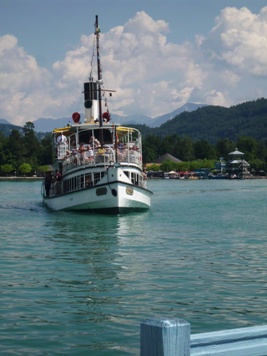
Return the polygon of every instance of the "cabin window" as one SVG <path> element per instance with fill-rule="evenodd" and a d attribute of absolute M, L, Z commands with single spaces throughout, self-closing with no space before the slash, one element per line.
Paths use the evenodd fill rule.
<path fill-rule="evenodd" d="M 76 177 L 74 177 L 64 181 L 63 184 L 64 191 L 65 193 L 73 191 L 90 187 L 97 184 L 96 183 L 107 173 L 103 172 L 99 172 L 101 173 L 90 173 Z"/>
<path fill-rule="evenodd" d="M 107 173 L 103 172 L 100 172 L 98 173 L 94 173 L 93 176 L 94 177 L 93 182 L 94 184 L 92 185 L 96 185 L 99 180 Z"/>
<path fill-rule="evenodd" d="M 65 180 L 63 183 L 63 188 L 64 192 L 68 192 L 69 190 L 69 180 Z"/>
<path fill-rule="evenodd" d="M 80 189 L 80 176 L 76 177 L 75 191 L 76 190 Z"/>
<path fill-rule="evenodd" d="M 92 180 L 91 173 L 87 174 L 85 176 L 85 186 L 86 188 L 92 186 Z"/>
<path fill-rule="evenodd" d="M 80 185 L 81 189 L 85 188 L 85 184 L 84 175 L 81 175 L 80 178 Z"/>
<path fill-rule="evenodd" d="M 139 179 L 139 178 L 138 174 L 134 173 L 132 173 L 131 176 L 131 181 L 133 185 L 138 185 Z"/>

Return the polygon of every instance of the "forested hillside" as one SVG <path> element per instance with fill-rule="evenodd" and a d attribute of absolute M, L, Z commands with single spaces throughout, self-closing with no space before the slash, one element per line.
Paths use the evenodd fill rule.
<path fill-rule="evenodd" d="M 9 136 L 11 134 L 12 130 L 16 130 L 15 129 L 21 132 L 23 131 L 22 127 L 10 124 L 4 123 L 0 123 L 0 130 L 1 134 L 3 134 L 5 136 Z"/>
<path fill-rule="evenodd" d="M 141 131 L 143 135 L 156 135 L 162 138 L 171 134 L 176 134 L 180 137 L 188 136 L 193 140 L 206 140 L 210 143 L 215 143 L 220 139 L 226 138 L 232 141 L 236 140 L 241 136 L 245 136 L 254 138 L 258 140 L 267 140 L 267 99 L 263 98 L 257 100 L 247 102 L 228 108 L 217 106 L 206 106 L 191 112 L 183 112 L 159 127 L 151 128 L 145 125 L 133 125 Z M 13 125 L 0 123 L 0 130 L 5 136 L 10 134 L 13 129 L 20 129 L 22 132 L 22 128 Z"/>
<path fill-rule="evenodd" d="M 226 138 L 232 141 L 236 141 L 238 137 L 245 136 L 251 137 L 260 140 L 267 140 L 267 99 L 262 98 L 257 100 L 244 103 L 228 108 L 216 106 L 207 106 L 192 112 L 184 112 L 180 114 L 173 119 L 163 124 L 158 128 L 151 129 L 142 127 L 139 127 L 144 134 L 153 134 L 162 138 L 166 136 L 174 133 L 181 137 L 187 136 L 194 140 L 206 140 L 210 143 L 215 143 L 220 139 Z"/>
<path fill-rule="evenodd" d="M 210 167 L 223 156 L 227 160 L 228 154 L 236 148 L 245 153 L 245 157 L 254 171 L 267 170 L 267 99 L 258 99 L 258 100 L 245 103 L 229 108 L 210 106 L 204 107 L 192 112 L 185 112 L 180 114 L 173 119 L 157 128 L 150 128 L 145 125 L 133 125 L 143 133 L 143 164 L 150 163 L 163 154 L 168 153 L 178 158 L 184 162 L 191 162 L 198 161 L 201 166 Z M 0 124 L 0 175 L 9 175 L 42 174 L 52 162 L 51 134 L 35 133 L 33 123 L 27 122 L 23 128 L 8 124 Z M 191 163 L 190 170 L 195 167 Z"/>

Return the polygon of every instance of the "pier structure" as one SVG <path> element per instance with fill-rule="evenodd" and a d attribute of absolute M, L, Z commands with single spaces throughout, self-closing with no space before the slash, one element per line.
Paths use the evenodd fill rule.
<path fill-rule="evenodd" d="M 267 325 L 248 327 L 196 334 L 190 335 L 190 324 L 186 320 L 177 318 L 172 319 L 162 318 L 157 319 L 147 319 L 142 322 L 140 326 L 140 346 L 141 350 L 140 355 L 143 356 L 201 356 L 205 355 L 214 356 L 267 356 Z"/>

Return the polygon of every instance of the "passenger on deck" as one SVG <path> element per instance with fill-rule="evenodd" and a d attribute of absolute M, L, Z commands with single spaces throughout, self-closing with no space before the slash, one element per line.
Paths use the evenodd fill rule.
<path fill-rule="evenodd" d="M 61 131 L 59 136 L 57 138 L 57 153 L 57 158 L 59 158 L 63 159 L 66 153 L 67 147 L 67 139 L 65 135 L 64 136 L 63 131 Z"/>
<path fill-rule="evenodd" d="M 99 141 L 100 140 L 97 140 L 93 135 L 90 139 L 89 143 L 92 147 L 93 145 L 93 148 L 97 148 L 101 147 L 101 145 Z"/>
<path fill-rule="evenodd" d="M 56 194 L 60 194 L 61 192 L 61 186 L 62 174 L 57 170 L 56 169 L 54 177 L 56 190 Z"/>
<path fill-rule="evenodd" d="M 85 151 L 85 146 L 84 148 L 83 142 L 81 142 L 79 143 L 78 152 L 81 153 L 84 151 Z"/>
<path fill-rule="evenodd" d="M 47 171 L 49 172 L 46 172 L 45 181 L 45 185 L 46 197 L 49 197 L 50 190 L 52 181 L 52 176 L 51 171 Z"/>
<path fill-rule="evenodd" d="M 65 144 L 67 143 L 67 139 L 65 135 L 64 136 L 63 131 L 61 131 L 59 136 L 57 138 L 57 143 L 60 144 Z"/>
<path fill-rule="evenodd" d="M 146 168 L 144 168 L 142 174 L 143 180 L 147 180 L 147 173 Z"/>
<path fill-rule="evenodd" d="M 83 142 L 81 142 L 79 143 L 79 147 L 78 149 L 80 162 L 83 163 L 85 156 L 85 151 L 89 150 L 87 149 L 89 148 L 84 146 Z"/>
<path fill-rule="evenodd" d="M 87 151 L 85 154 L 85 159 L 86 163 L 91 162 L 94 160 L 94 152 L 91 146 L 89 145 L 88 144 Z"/>
<path fill-rule="evenodd" d="M 54 177 L 55 181 L 61 181 L 62 179 L 62 175 L 57 169 L 55 172 L 55 176 Z"/>
<path fill-rule="evenodd" d="M 118 145 L 118 149 L 122 152 L 124 149 L 125 148 L 123 143 L 121 142 L 119 142 Z"/>

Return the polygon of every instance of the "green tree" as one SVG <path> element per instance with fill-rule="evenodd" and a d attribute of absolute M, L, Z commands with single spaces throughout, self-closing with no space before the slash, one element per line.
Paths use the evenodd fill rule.
<path fill-rule="evenodd" d="M 147 135 L 143 141 L 143 161 L 144 163 L 148 163 L 152 162 L 161 155 L 161 149 L 160 151 L 161 145 L 161 140 L 158 136 L 152 135 Z"/>
<path fill-rule="evenodd" d="M 184 161 L 191 161 L 195 159 L 193 142 L 191 138 L 187 136 L 182 138 L 181 138 L 179 142 L 179 146 L 177 148 L 176 154 L 175 156 L 181 160 Z"/>
<path fill-rule="evenodd" d="M 32 166 L 31 168 L 30 164 L 26 163 L 22 163 L 19 167 L 19 171 L 24 175 L 29 174 L 32 170 Z"/>
<path fill-rule="evenodd" d="M 8 174 L 14 170 L 13 166 L 10 164 L 5 164 L 1 166 L 1 170 L 6 174 Z"/>
<path fill-rule="evenodd" d="M 259 141 L 258 144 L 257 153 L 256 155 L 259 160 L 266 161 L 267 159 L 267 148 L 266 144 L 262 141 Z"/>
<path fill-rule="evenodd" d="M 214 146 L 210 144 L 209 144 L 207 140 L 199 140 L 194 143 L 194 148 L 195 158 L 198 159 L 215 159 L 216 157 L 216 150 Z"/>
<path fill-rule="evenodd" d="M 151 165 L 147 166 L 147 170 L 152 171 L 159 171 L 160 169 L 160 165 L 156 164 L 149 164 Z"/>
<path fill-rule="evenodd" d="M 39 165 L 43 165 L 52 164 L 52 143 L 51 139 L 50 134 L 47 134 L 42 140 L 41 138 L 40 145 L 39 155 L 38 158 L 39 158 L 38 163 Z"/>
<path fill-rule="evenodd" d="M 13 164 L 15 169 L 18 169 L 19 165 L 23 163 L 26 152 L 24 141 L 24 138 L 23 138 L 18 130 L 12 130 L 9 139 L 4 148 L 6 150 L 6 154 L 9 158 L 10 161 L 5 163 L 11 163 Z"/>
<path fill-rule="evenodd" d="M 225 139 L 220 139 L 218 140 L 216 145 L 217 153 L 217 158 L 223 157 L 226 160 L 228 160 L 228 154 L 234 150 L 236 146 L 237 145 L 228 139 L 224 138 Z"/>
<path fill-rule="evenodd" d="M 167 172 L 172 170 L 176 170 L 177 166 L 177 164 L 169 160 L 166 160 L 161 164 L 160 168 L 162 171 Z"/>
<path fill-rule="evenodd" d="M 6 163 L 6 156 L 4 150 L 4 148 L 7 142 L 7 138 L 4 136 L 2 132 L 0 132 L 0 165 Z"/>
<path fill-rule="evenodd" d="M 183 172 L 188 171 L 190 166 L 188 162 L 181 162 L 176 164 L 178 165 L 176 166 L 178 171 Z"/>
<path fill-rule="evenodd" d="M 253 160 L 257 158 L 258 148 L 258 143 L 254 138 L 248 137 L 239 137 L 237 141 L 237 148 L 245 154 L 245 159 L 248 161 Z"/>
<path fill-rule="evenodd" d="M 176 133 L 172 135 L 169 135 L 164 138 L 161 143 L 160 150 L 160 155 L 162 155 L 168 153 L 174 156 L 175 156 L 176 152 L 181 140 Z"/>
<path fill-rule="evenodd" d="M 256 170 L 254 171 L 264 170 L 264 172 L 267 168 L 267 166 L 266 162 L 258 159 L 254 159 L 249 162 L 250 164 L 250 168 Z"/>
<path fill-rule="evenodd" d="M 34 124 L 31 122 L 26 122 L 26 123 L 23 128 L 24 135 L 25 149 L 26 150 L 25 154 L 25 158 L 27 158 L 27 162 L 29 162 L 35 168 L 38 164 L 38 159 L 40 152 L 40 144 L 38 141 L 34 131 Z"/>

